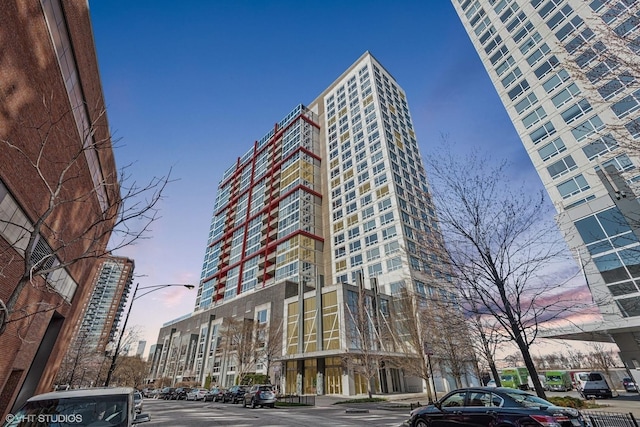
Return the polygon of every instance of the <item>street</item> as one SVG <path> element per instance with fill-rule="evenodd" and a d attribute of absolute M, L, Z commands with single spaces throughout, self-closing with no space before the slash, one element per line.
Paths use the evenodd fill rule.
<path fill-rule="evenodd" d="M 252 427 L 258 425 L 265 427 L 304 427 L 322 425 L 330 425 L 334 427 L 366 426 L 371 427 L 396 427 L 408 418 L 408 410 L 400 410 L 368 409 L 368 413 L 363 412 L 347 413 L 348 408 L 343 405 L 321 406 L 310 407 L 260 408 L 255 409 L 243 408 L 241 404 L 225 404 L 216 402 L 170 401 L 151 399 L 145 399 L 143 412 L 150 415 L 152 421 L 142 424 L 146 427 L 163 426 L 181 427 L 209 425 L 220 426 Z"/>

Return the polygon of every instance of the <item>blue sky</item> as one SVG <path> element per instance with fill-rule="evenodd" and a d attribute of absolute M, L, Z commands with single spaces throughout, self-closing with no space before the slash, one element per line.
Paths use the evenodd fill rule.
<path fill-rule="evenodd" d="M 198 283 L 217 186 L 223 172 L 298 103 L 308 104 L 368 49 L 386 68 L 406 92 L 423 158 L 442 143 L 444 134 L 463 152 L 477 146 L 499 159 L 508 158 L 515 166 L 514 180 L 531 182 L 532 190 L 543 188 L 483 67 L 450 2 L 440 0 L 303 2 L 290 0 L 274 1 L 236 1 L 92 0 L 90 9 L 101 76 L 113 138 L 119 139 L 116 159 L 119 167 L 132 164 L 130 172 L 141 183 L 172 170 L 173 179 L 161 207 L 161 218 L 154 226 L 150 238 L 119 254 L 134 258 L 140 287 L 166 283 Z M 139 325 L 148 348 L 155 341 L 161 324 L 193 310 L 196 292 L 178 288 L 167 288 L 137 300 L 128 325 Z"/>

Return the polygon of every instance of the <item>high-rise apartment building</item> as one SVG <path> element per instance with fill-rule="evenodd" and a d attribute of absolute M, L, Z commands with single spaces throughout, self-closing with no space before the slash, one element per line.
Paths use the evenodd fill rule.
<path fill-rule="evenodd" d="M 224 341 L 247 341 L 228 337 L 228 318 L 263 325 L 271 339 L 282 337 L 275 351 L 254 363 L 253 370 L 267 374 L 288 393 L 348 394 L 366 393 L 366 380 L 348 360 L 357 365 L 359 351 L 348 335 L 355 325 L 358 296 L 365 293 L 372 324 L 372 334 L 391 322 L 393 296 L 404 287 L 419 294 L 454 299 L 450 285 L 434 266 L 439 262 L 436 253 L 427 253 L 419 241 L 440 236 L 405 93 L 386 69 L 367 52 L 308 106 L 298 105 L 224 172 L 219 184 L 194 315 L 166 324 L 160 332 L 151 374 L 158 378 L 189 379 L 231 385 L 244 370 L 241 359 L 228 356 L 229 349 L 240 354 L 239 347 L 224 346 Z M 376 375 L 376 392 L 422 390 L 422 381 L 388 364 Z M 393 357 L 424 357 L 420 348 L 407 355 L 396 347 L 392 350 L 379 343 L 372 350 Z M 438 388 L 449 387 L 444 374 L 438 377 Z"/>
<path fill-rule="evenodd" d="M 82 339 L 86 350 L 94 350 L 101 353 L 105 352 L 107 344 L 115 339 L 119 321 L 124 310 L 127 298 L 133 281 L 134 265 L 133 260 L 122 257 L 113 257 L 102 262 L 94 282 L 93 292 L 87 304 L 82 322 L 75 339 Z"/>
<path fill-rule="evenodd" d="M 557 220 L 569 246 L 584 269 L 590 289 L 604 320 L 580 327 L 581 332 L 567 333 L 564 338 L 615 340 L 628 367 L 640 369 L 640 250 L 637 191 L 640 174 L 638 167 L 638 139 L 640 135 L 640 93 L 637 88 L 638 40 L 638 2 L 595 0 L 451 0 L 496 89 L 558 213 Z"/>

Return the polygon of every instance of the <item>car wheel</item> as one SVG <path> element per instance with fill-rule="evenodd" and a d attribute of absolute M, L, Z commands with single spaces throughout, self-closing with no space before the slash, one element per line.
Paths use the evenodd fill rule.
<path fill-rule="evenodd" d="M 268 407 L 273 409 L 275 406 L 275 404 L 272 404 L 268 405 Z"/>
<path fill-rule="evenodd" d="M 243 403 L 242 401 L 243 405 L 243 408 L 246 408 L 247 406 L 246 400 L 243 399 Z"/>
<path fill-rule="evenodd" d="M 420 419 L 416 422 L 415 427 L 428 427 L 428 425 L 425 420 Z"/>
<path fill-rule="evenodd" d="M 252 399 L 251 402 L 251 408 L 254 409 L 257 407 L 256 403 L 254 399 Z"/>

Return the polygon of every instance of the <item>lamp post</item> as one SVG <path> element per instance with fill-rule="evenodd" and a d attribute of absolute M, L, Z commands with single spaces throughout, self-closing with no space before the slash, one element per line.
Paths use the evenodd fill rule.
<path fill-rule="evenodd" d="M 188 284 L 170 284 L 154 285 L 142 287 L 139 287 L 139 283 L 137 283 L 126 315 L 122 327 L 122 331 L 119 335 L 117 343 L 112 356 L 111 362 L 104 385 L 105 387 L 109 386 L 110 381 L 116 366 L 116 364 L 125 331 L 134 301 L 148 294 L 167 287 L 171 287 L 180 286 L 189 289 L 193 289 L 196 285 Z M 147 291 L 137 296 L 139 290 L 145 290 Z"/>

